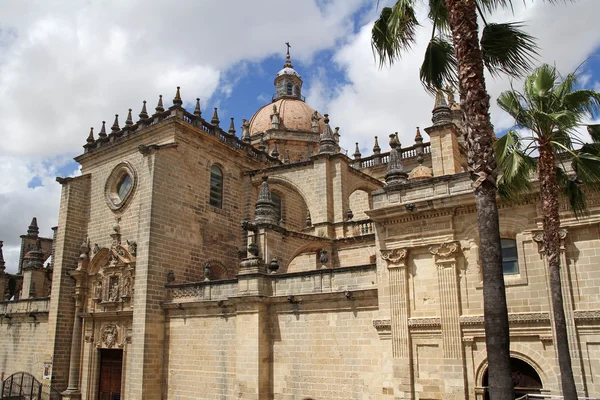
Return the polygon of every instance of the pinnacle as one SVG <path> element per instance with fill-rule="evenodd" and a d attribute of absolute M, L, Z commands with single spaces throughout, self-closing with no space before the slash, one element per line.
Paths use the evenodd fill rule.
<path fill-rule="evenodd" d="M 202 113 L 201 111 L 200 104 L 200 98 L 196 98 L 196 106 L 194 111 L 194 115 L 200 117 Z"/>
<path fill-rule="evenodd" d="M 173 104 L 177 106 L 181 106 L 183 103 L 180 94 L 180 88 L 178 85 L 177 88 L 175 96 L 173 99 Z"/>
<path fill-rule="evenodd" d="M 164 112 L 164 110 L 165 110 L 163 106 L 162 95 L 159 95 L 159 98 L 157 106 L 155 108 L 156 112 L 159 113 Z"/>
<path fill-rule="evenodd" d="M 112 133 L 120 131 L 120 129 L 118 121 L 118 114 L 115 114 L 115 119 L 113 124 L 111 128 Z"/>

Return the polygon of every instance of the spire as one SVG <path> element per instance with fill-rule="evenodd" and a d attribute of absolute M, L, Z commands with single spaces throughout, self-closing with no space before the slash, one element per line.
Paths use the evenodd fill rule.
<path fill-rule="evenodd" d="M 98 135 L 100 140 L 104 141 L 107 137 L 105 125 L 105 121 L 102 121 L 102 126 L 99 135 Z"/>
<path fill-rule="evenodd" d="M 434 125 L 443 125 L 452 122 L 451 109 L 447 104 L 442 91 L 438 90 L 436 94 L 435 106 L 432 112 L 432 121 Z"/>
<path fill-rule="evenodd" d="M 419 127 L 416 128 L 415 143 L 415 148 L 417 156 L 417 163 L 422 164 L 424 160 L 423 154 L 424 152 L 423 138 L 421 135 Z"/>
<path fill-rule="evenodd" d="M 157 106 L 155 107 L 156 113 L 159 113 L 164 112 L 163 102 L 162 99 L 162 95 L 159 95 L 159 98 Z"/>
<path fill-rule="evenodd" d="M 325 126 L 323 132 L 320 137 L 319 146 L 319 154 L 333 154 L 338 152 L 338 147 L 334 136 L 330 126 L 329 125 L 329 119 L 328 114 L 324 114 L 324 120 Z"/>
<path fill-rule="evenodd" d="M 375 143 L 373 149 L 373 154 L 375 155 L 379 155 L 381 151 L 381 149 L 378 143 L 378 138 L 379 137 L 375 136 Z"/>
<path fill-rule="evenodd" d="M 249 143 L 252 141 L 251 140 L 249 132 L 249 123 L 246 119 L 242 119 L 242 140 Z"/>
<path fill-rule="evenodd" d="M 236 131 L 234 125 L 234 117 L 231 117 L 230 127 L 229 128 L 228 133 L 232 135 L 235 135 Z"/>
<path fill-rule="evenodd" d="M 286 60 L 283 67 L 286 68 L 293 68 L 293 66 L 291 62 L 290 52 L 291 44 L 290 46 L 289 42 L 286 42 L 287 49 Z"/>
<path fill-rule="evenodd" d="M 88 138 L 86 140 L 87 144 L 90 145 L 91 145 L 95 142 L 94 137 L 93 130 L 93 126 L 92 128 L 91 126 L 90 131 Z"/>
<path fill-rule="evenodd" d="M 277 158 L 279 158 L 279 154 L 277 146 L 277 141 L 274 142 L 274 147 L 271 153 L 271 156 Z"/>
<path fill-rule="evenodd" d="M 361 158 L 361 154 L 359 148 L 359 144 L 357 141 L 355 145 L 356 145 L 354 155 L 353 153 L 354 159 L 359 159 Z"/>
<path fill-rule="evenodd" d="M 175 96 L 173 99 L 173 104 L 176 106 L 182 106 L 183 103 L 180 94 L 180 88 L 178 85 L 177 88 Z"/>
<path fill-rule="evenodd" d="M 118 121 L 118 114 L 115 114 L 115 119 L 113 124 L 111 128 L 112 133 L 116 133 L 116 132 L 120 131 L 120 129 Z"/>
<path fill-rule="evenodd" d="M 27 233 L 28 236 L 37 237 L 39 233 L 39 230 L 36 217 L 33 217 L 33 218 L 28 228 Z"/>
<path fill-rule="evenodd" d="M 211 124 L 217 127 L 218 127 L 220 122 L 218 116 L 218 112 L 217 107 L 214 107 L 214 111 L 213 116 L 211 120 Z"/>
<path fill-rule="evenodd" d="M 387 170 L 385 177 L 386 185 L 387 187 L 392 186 L 403 184 L 407 182 L 408 174 L 404 170 L 401 160 L 401 145 L 398 139 L 397 133 L 395 134 L 390 134 L 390 146 L 391 148 Z"/>
<path fill-rule="evenodd" d="M 201 117 L 202 111 L 201 113 L 200 102 L 200 98 L 196 98 L 196 106 L 194 111 L 194 115 Z"/>
<path fill-rule="evenodd" d="M 2 246 L 3 248 L 3 241 L 0 241 L 0 275 L 4 273 L 5 269 L 5 259 L 4 261 Z"/>
<path fill-rule="evenodd" d="M 127 118 L 125 122 L 126 127 L 127 126 L 130 126 L 134 124 L 132 118 L 132 108 L 128 109 L 128 113 Z"/>
<path fill-rule="evenodd" d="M 271 195 L 267 181 L 269 176 L 263 175 L 262 180 L 261 186 L 257 202 L 255 208 L 255 224 L 277 224 L 277 218 L 275 210 L 275 206 L 271 199 Z"/>
<path fill-rule="evenodd" d="M 140 120 L 144 120 L 149 118 L 149 116 L 147 112 L 146 103 L 145 99 L 143 102 L 143 106 L 141 111 L 139 115 Z"/>

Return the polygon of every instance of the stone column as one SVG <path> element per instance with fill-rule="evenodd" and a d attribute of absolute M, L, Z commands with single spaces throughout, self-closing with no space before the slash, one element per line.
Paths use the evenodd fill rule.
<path fill-rule="evenodd" d="M 392 249 L 390 250 L 381 250 L 381 258 L 386 261 L 389 274 L 390 288 L 391 331 L 392 339 L 393 373 L 396 384 L 400 393 L 395 393 L 396 397 L 405 398 L 412 398 L 413 388 L 413 381 L 410 332 L 408 326 L 409 308 L 407 258 L 408 253 L 408 249 Z"/>
<path fill-rule="evenodd" d="M 568 232 L 566 228 L 561 228 L 559 234 L 561 242 L 560 245 L 560 264 L 561 286 L 563 299 L 563 303 L 571 361 L 574 378 L 579 397 L 587 397 L 586 387 L 583 383 L 583 369 L 582 360 L 580 356 L 580 348 L 574 318 L 573 289 L 571 284 L 569 267 L 567 262 L 566 251 L 566 240 Z M 544 231 L 535 231 L 533 234 L 533 239 L 538 245 L 538 251 L 543 255 L 546 272 L 548 268 L 544 242 Z M 556 333 L 553 320 L 553 313 L 551 313 L 553 340 L 555 344 Z M 558 352 L 556 354 L 557 365 L 558 367 Z M 549 277 L 547 274 L 547 282 L 549 288 Z M 549 298 L 550 308 L 552 309 L 551 299 Z M 547 293 L 550 297 L 550 288 Z M 556 352 L 556 345 L 554 347 Z"/>
<path fill-rule="evenodd" d="M 442 399 L 465 399 L 464 358 L 463 354 L 460 322 L 459 318 L 461 312 L 457 265 L 457 258 L 460 252 L 460 242 L 450 242 L 438 245 L 430 246 L 429 251 L 434 255 L 438 273 L 438 281 L 440 296 L 440 307 L 443 355 L 444 359 L 443 366 L 443 388 Z"/>

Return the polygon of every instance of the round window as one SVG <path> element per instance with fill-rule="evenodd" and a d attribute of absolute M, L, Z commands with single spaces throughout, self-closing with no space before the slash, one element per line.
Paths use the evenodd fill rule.
<path fill-rule="evenodd" d="M 115 211 L 120 209 L 125 206 L 128 201 L 131 197 L 134 191 L 136 183 L 136 173 L 132 166 L 128 162 L 124 162 L 117 165 L 110 174 L 105 187 L 105 196 L 108 206 Z"/>

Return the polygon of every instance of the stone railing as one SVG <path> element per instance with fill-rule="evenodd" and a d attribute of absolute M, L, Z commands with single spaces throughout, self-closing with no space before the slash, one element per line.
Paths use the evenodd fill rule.
<path fill-rule="evenodd" d="M 389 152 L 385 152 L 377 155 L 373 155 L 355 160 L 353 166 L 356 168 L 369 168 L 378 165 L 386 165 L 389 161 Z M 402 159 L 412 158 L 417 156 L 417 152 L 415 144 L 413 146 L 401 149 L 401 155 Z M 423 154 L 427 154 L 431 151 L 429 142 L 423 144 Z"/>
<path fill-rule="evenodd" d="M 237 295 L 237 279 L 232 280 L 210 281 L 167 285 L 169 300 L 176 302 L 197 301 L 208 301 L 223 300 Z"/>

